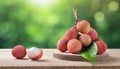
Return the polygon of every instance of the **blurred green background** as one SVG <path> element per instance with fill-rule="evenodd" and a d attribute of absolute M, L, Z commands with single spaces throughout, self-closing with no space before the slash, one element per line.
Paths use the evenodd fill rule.
<path fill-rule="evenodd" d="M 64 36 L 65 31 L 74 25 L 75 21 L 75 20 L 73 16 L 73 8 L 77 9 L 78 11 L 78 16 L 80 20 L 83 20 L 84 19 L 89 21 L 92 27 L 96 29 L 98 33 L 100 38 L 101 38 L 107 43 L 109 48 L 120 48 L 120 0 L 0 0 L 0 48 L 11 48 L 15 46 L 15 45 L 22 44 L 28 48 L 34 46 L 42 48 L 56 48 L 56 44 L 58 40 L 59 39 Z"/>

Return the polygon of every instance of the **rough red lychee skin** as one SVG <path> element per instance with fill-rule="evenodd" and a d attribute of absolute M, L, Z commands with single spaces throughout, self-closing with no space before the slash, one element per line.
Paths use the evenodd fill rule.
<path fill-rule="evenodd" d="M 22 45 L 19 45 L 15 46 L 12 50 L 12 54 L 15 58 L 20 59 L 21 59 L 26 56 L 26 48 Z"/>
<path fill-rule="evenodd" d="M 72 39 L 68 42 L 67 47 L 68 51 L 73 54 L 79 53 L 82 49 L 82 45 L 80 41 L 76 39 Z"/>
<path fill-rule="evenodd" d="M 90 45 L 92 41 L 90 36 L 87 34 L 81 34 L 83 35 L 79 36 L 79 40 L 80 40 L 83 46 L 89 46 Z"/>
<path fill-rule="evenodd" d="M 67 50 L 67 46 L 68 40 L 65 38 L 61 38 L 57 43 L 57 49 L 62 52 L 65 52 Z"/>
<path fill-rule="evenodd" d="M 90 25 L 88 21 L 86 20 L 81 20 L 83 21 L 78 21 L 76 25 L 77 32 L 78 31 L 82 33 L 88 33 L 90 30 Z"/>
<path fill-rule="evenodd" d="M 91 28 L 88 34 L 91 38 L 93 40 L 97 40 L 98 38 L 98 34 L 95 29 Z"/>
<path fill-rule="evenodd" d="M 101 39 L 97 39 L 99 40 L 96 40 L 96 44 L 98 48 L 98 54 L 102 54 L 106 52 L 107 48 L 107 44 Z"/>
<path fill-rule="evenodd" d="M 72 39 L 77 38 L 78 32 L 74 29 L 76 28 L 71 27 L 73 28 L 68 29 L 65 34 L 65 36 L 68 40 Z"/>
<path fill-rule="evenodd" d="M 31 57 L 28 55 L 29 58 L 33 60 L 37 60 L 41 58 L 42 58 L 43 54 L 43 51 L 41 49 L 39 53 L 37 56 L 33 57 Z"/>

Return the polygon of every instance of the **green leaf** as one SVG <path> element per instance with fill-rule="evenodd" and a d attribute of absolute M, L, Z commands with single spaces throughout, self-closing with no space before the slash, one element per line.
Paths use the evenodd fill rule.
<path fill-rule="evenodd" d="M 97 46 L 95 42 L 93 42 L 90 47 L 91 48 L 89 48 L 86 50 L 80 53 L 82 57 L 88 60 L 93 64 L 94 64 L 94 61 L 97 54 L 98 48 L 97 50 Z"/>

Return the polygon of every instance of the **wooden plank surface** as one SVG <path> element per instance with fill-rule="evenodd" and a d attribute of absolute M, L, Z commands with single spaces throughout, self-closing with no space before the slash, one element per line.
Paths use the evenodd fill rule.
<path fill-rule="evenodd" d="M 11 54 L 11 49 L 0 49 L 0 69 L 36 69 L 34 68 L 39 69 L 84 69 L 82 68 L 87 69 L 120 69 L 120 49 L 110 49 L 108 50 L 109 54 L 109 58 L 103 61 L 95 62 L 95 64 L 93 67 L 92 64 L 90 62 L 86 61 L 75 61 L 61 60 L 54 58 L 53 55 L 54 52 L 58 52 L 57 51 L 56 49 L 43 49 L 44 53 L 44 57 L 43 55 L 42 59 L 35 61 L 28 59 L 27 55 L 24 59 L 19 59 L 19 60 L 14 58 Z"/>

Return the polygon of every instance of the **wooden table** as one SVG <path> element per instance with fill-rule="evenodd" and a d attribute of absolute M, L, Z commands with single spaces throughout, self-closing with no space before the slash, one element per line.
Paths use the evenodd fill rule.
<path fill-rule="evenodd" d="M 86 61 L 76 61 L 60 60 L 53 57 L 53 53 L 57 51 L 56 49 L 43 49 L 44 53 L 44 57 L 43 55 L 42 59 L 35 61 L 28 59 L 27 55 L 24 59 L 15 59 L 11 54 L 11 49 L 0 49 L 0 69 L 120 69 L 120 49 L 109 49 L 108 51 L 110 55 L 108 59 L 103 61 L 97 62 L 96 61 L 94 66 L 92 66 L 92 64 L 90 62 Z"/>

